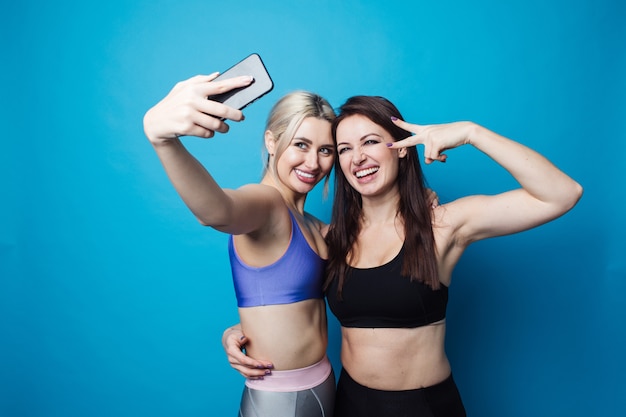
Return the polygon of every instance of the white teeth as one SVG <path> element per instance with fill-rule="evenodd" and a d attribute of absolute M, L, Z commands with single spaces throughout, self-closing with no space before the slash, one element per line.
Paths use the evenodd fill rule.
<path fill-rule="evenodd" d="M 370 168 L 359 171 L 358 170 L 355 174 L 357 178 L 361 178 L 368 175 L 372 174 L 378 171 L 380 169 L 377 167 L 372 167 L 374 168 Z"/>
<path fill-rule="evenodd" d="M 297 170 L 295 170 L 298 175 L 308 178 L 312 178 L 316 177 L 312 174 L 301 171 L 296 169 Z"/>

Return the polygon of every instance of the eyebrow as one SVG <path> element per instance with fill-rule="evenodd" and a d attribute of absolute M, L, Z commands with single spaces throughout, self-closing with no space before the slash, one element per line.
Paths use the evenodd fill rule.
<path fill-rule="evenodd" d="M 311 140 L 304 136 L 298 136 L 300 137 L 295 137 L 291 140 L 293 141 L 297 141 L 296 140 L 307 142 L 308 144 L 312 144 L 314 142 Z M 330 143 L 321 145 L 322 146 L 329 146 L 333 147 L 335 146 L 331 141 Z"/>
<path fill-rule="evenodd" d="M 301 136 L 297 137 L 293 137 L 292 140 L 299 140 L 304 141 L 309 143 L 313 143 L 311 142 L 313 141 L 304 136 Z"/>

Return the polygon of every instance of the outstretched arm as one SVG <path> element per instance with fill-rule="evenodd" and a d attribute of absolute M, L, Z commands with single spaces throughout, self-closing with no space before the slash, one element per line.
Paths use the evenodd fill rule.
<path fill-rule="evenodd" d="M 244 353 L 245 345 L 248 341 L 241 329 L 239 323 L 226 329 L 223 334 L 222 339 L 222 343 L 228 359 L 231 366 L 246 378 L 257 379 L 261 379 L 266 375 L 270 374 L 273 367 L 272 362 L 263 361 L 259 361 L 249 357 Z"/>
<path fill-rule="evenodd" d="M 536 151 L 471 122 L 459 122 L 447 124 L 421 126 L 396 120 L 395 123 L 406 130 L 413 132 L 413 136 L 392 144 L 391 148 L 405 147 L 420 144 L 424 145 L 424 153 L 427 163 L 446 160 L 445 151 L 466 144 L 470 144 L 487 155 L 504 168 L 519 182 L 521 188 L 493 196 L 473 196 L 460 199 L 445 205 L 446 219 L 452 221 L 457 229 L 455 238 L 463 245 L 485 238 L 519 232 L 543 224 L 560 216 L 572 208 L 582 196 L 582 187 Z"/>
<path fill-rule="evenodd" d="M 180 140 L 179 136 L 194 136 L 202 138 L 212 138 L 216 132 L 226 133 L 230 127 L 223 120 L 238 121 L 244 119 L 240 111 L 206 98 L 210 95 L 217 94 L 250 84 L 251 78 L 246 76 L 213 82 L 218 73 L 207 76 L 197 76 L 178 83 L 167 96 L 148 111 L 144 118 L 144 127 L 145 133 L 161 161 L 169 178 L 182 199 L 202 224 L 212 226 L 224 232 L 236 234 L 244 233 L 254 230 L 262 225 L 271 209 L 271 203 L 268 199 L 268 193 L 259 190 L 260 186 L 248 186 L 236 191 L 232 190 L 223 190 L 199 161 L 188 152 Z"/>

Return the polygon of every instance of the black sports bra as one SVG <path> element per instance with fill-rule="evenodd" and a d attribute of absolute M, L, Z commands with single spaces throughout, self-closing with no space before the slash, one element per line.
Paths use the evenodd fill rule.
<path fill-rule="evenodd" d="M 438 290 L 433 290 L 426 284 L 401 276 L 401 270 L 404 248 L 399 253 L 392 261 L 384 265 L 367 269 L 351 268 L 344 282 L 341 301 L 337 297 L 337 278 L 332 282 L 327 291 L 327 296 L 329 307 L 343 327 L 370 328 L 416 328 L 437 322 L 445 318 L 448 298 L 448 287 L 442 284 Z"/>

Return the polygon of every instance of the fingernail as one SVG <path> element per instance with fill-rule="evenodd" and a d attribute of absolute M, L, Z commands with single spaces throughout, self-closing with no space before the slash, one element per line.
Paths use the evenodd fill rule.
<path fill-rule="evenodd" d="M 270 370 L 266 370 L 265 373 L 265 375 L 270 375 L 271 373 L 271 371 Z"/>
<path fill-rule="evenodd" d="M 386 146 L 389 148 L 393 146 L 393 144 L 391 143 L 386 143 Z"/>
<path fill-rule="evenodd" d="M 393 116 L 391 116 L 391 120 L 393 121 L 397 121 L 398 120 L 397 117 Z"/>
<path fill-rule="evenodd" d="M 246 337 L 244 336 L 242 336 L 241 335 L 240 340 L 242 340 Z"/>

